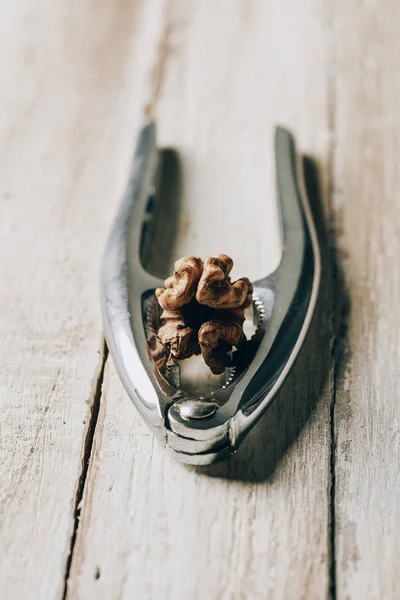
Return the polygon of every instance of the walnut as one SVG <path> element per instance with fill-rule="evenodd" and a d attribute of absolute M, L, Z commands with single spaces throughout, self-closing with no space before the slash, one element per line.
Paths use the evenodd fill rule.
<path fill-rule="evenodd" d="M 206 363 L 214 374 L 221 374 L 230 362 L 229 353 L 233 346 L 238 346 L 246 340 L 243 331 L 244 311 L 252 302 L 253 285 L 246 277 L 232 283 L 229 276 L 234 262 L 227 256 L 222 254 L 207 259 L 204 264 L 201 259 L 194 257 L 185 257 L 176 262 L 174 275 L 165 281 L 166 288 L 160 288 L 156 290 L 157 299 L 163 310 L 160 327 L 157 334 L 158 339 L 174 358 L 183 359 L 201 353 Z"/>
<path fill-rule="evenodd" d="M 229 274 L 233 266 L 233 260 L 225 254 L 221 254 L 216 257 L 211 257 L 206 260 L 204 264 L 204 269 L 197 287 L 196 298 L 200 304 L 204 304 L 217 309 L 228 308 L 245 308 L 251 305 L 252 299 L 253 286 L 247 278 L 242 278 L 231 284 Z"/>
<path fill-rule="evenodd" d="M 214 374 L 222 373 L 229 364 L 229 359 L 228 352 L 235 346 L 239 345 L 245 338 L 242 328 L 243 320 L 224 319 L 220 320 L 214 320 L 208 321 L 201 326 L 198 334 L 201 353 L 206 363 Z"/>
<path fill-rule="evenodd" d="M 178 359 L 183 359 L 188 358 L 194 354 L 200 354 L 198 338 L 196 330 L 187 323 L 185 319 L 184 311 L 178 309 L 174 311 L 164 310 L 161 316 L 161 321 L 162 325 L 158 331 L 158 338 L 164 346 L 168 348 L 173 356 Z"/>
<path fill-rule="evenodd" d="M 203 261 L 195 257 L 183 257 L 174 264 L 175 270 L 173 275 L 164 281 L 166 289 L 160 288 L 156 289 L 156 294 L 159 304 L 164 310 L 173 311 L 178 308 L 191 301 L 196 292 L 197 285 L 201 276 L 203 268 Z"/>

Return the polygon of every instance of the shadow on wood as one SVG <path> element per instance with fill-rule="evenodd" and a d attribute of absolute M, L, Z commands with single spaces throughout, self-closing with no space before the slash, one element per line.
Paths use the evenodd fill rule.
<path fill-rule="evenodd" d="M 278 465 L 286 453 L 299 436 L 314 412 L 319 402 L 331 404 L 334 393 L 334 379 L 335 329 L 335 297 L 341 298 L 341 306 L 346 306 L 346 314 L 350 310 L 340 265 L 336 261 L 336 257 L 329 244 L 329 230 L 323 213 L 317 164 L 307 156 L 303 161 L 307 189 L 320 243 L 322 264 L 321 288 L 313 320 L 301 353 L 281 392 L 267 412 L 242 444 L 236 456 L 223 463 L 218 463 L 204 468 L 198 467 L 197 471 L 205 475 L 233 480 L 256 482 L 274 479 Z M 315 438 L 314 452 L 318 453 L 320 444 L 326 444 L 326 421 L 321 427 L 321 436 Z"/>
<path fill-rule="evenodd" d="M 156 204 L 155 225 L 152 242 L 152 250 L 148 260 L 144 265 L 147 270 L 154 275 L 163 279 L 167 277 L 171 274 L 171 270 L 176 259 L 175 252 L 175 245 L 173 240 L 176 240 L 179 226 L 179 221 L 178 217 L 181 207 L 181 198 L 182 190 L 181 171 L 179 157 L 178 153 L 174 150 L 170 149 L 163 149 L 161 152 L 161 177 L 159 194 L 161 201 Z"/>

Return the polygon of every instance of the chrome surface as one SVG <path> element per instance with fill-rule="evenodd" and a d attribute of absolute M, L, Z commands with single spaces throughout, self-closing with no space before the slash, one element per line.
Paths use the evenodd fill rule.
<path fill-rule="evenodd" d="M 218 407 L 216 403 L 204 400 L 197 398 L 184 400 L 180 405 L 180 414 L 182 418 L 190 420 L 191 419 L 206 419 L 212 417 L 215 413 Z"/>
<path fill-rule="evenodd" d="M 120 378 L 139 411 L 157 437 L 183 462 L 202 465 L 226 458 L 236 451 L 242 440 L 269 406 L 280 389 L 299 353 L 309 327 L 318 294 L 321 267 L 317 238 L 305 191 L 300 161 L 296 154 L 293 136 L 284 128 L 276 128 L 275 144 L 277 189 L 281 218 L 282 253 L 279 265 L 271 275 L 254 282 L 254 314 L 258 329 L 242 350 L 233 353 L 233 366 L 227 370 L 225 385 L 205 397 L 189 395 L 181 388 L 179 366 L 170 360 L 161 366 L 154 359 L 151 350 L 160 313 L 154 294 L 155 287 L 163 286 L 163 282 L 147 273 L 143 267 L 143 258 L 151 250 L 151 227 L 155 203 L 159 200 L 157 190 L 160 156 L 156 146 L 156 127 L 152 122 L 141 130 L 128 186 L 105 251 L 102 274 L 102 308 L 106 340 Z"/>

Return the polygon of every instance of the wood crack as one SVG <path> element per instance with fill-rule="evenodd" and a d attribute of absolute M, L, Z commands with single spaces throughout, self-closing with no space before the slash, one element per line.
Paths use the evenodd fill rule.
<path fill-rule="evenodd" d="M 330 558 L 329 571 L 330 599 L 335 600 L 336 596 L 336 545 L 335 541 L 336 531 L 335 499 L 336 485 L 335 471 L 336 467 L 335 460 L 336 453 L 335 432 L 335 418 L 336 382 L 336 367 L 334 367 L 333 388 L 330 410 L 330 433 L 331 437 L 330 456 L 330 521 L 329 542 Z"/>
<path fill-rule="evenodd" d="M 335 223 L 334 202 L 335 178 L 335 162 L 336 150 L 335 146 L 336 126 L 336 96 L 335 73 L 335 54 L 334 47 L 330 47 L 331 58 L 330 73 L 328 89 L 328 126 L 330 134 L 330 148 L 328 180 L 328 196 L 330 220 L 330 242 L 333 294 L 332 319 L 332 331 L 333 335 L 332 344 L 333 374 L 332 391 L 330 407 L 330 458 L 329 533 L 328 541 L 329 547 L 329 596 L 332 600 L 336 600 L 336 584 L 337 580 L 336 557 L 336 515 L 335 511 L 336 493 L 336 473 L 335 408 L 337 388 L 337 383 L 339 375 L 338 356 L 337 348 L 341 345 L 339 340 L 341 325 L 340 313 L 337 308 L 340 303 L 342 278 L 338 263 L 338 237 Z"/>
<path fill-rule="evenodd" d="M 167 61 L 171 50 L 171 46 L 170 39 L 172 31 L 172 27 L 168 17 L 168 3 L 164 17 L 164 25 L 158 45 L 156 60 L 151 73 L 151 91 L 150 98 L 144 109 L 145 117 L 151 120 L 155 118 L 156 107 L 159 101 L 164 81 Z"/>
<path fill-rule="evenodd" d="M 87 430 L 84 443 L 84 448 L 82 462 L 82 468 L 76 493 L 73 518 L 74 522 L 69 551 L 64 578 L 64 586 L 62 600 L 66 600 L 68 591 L 68 581 L 70 574 L 75 545 L 79 526 L 82 502 L 87 478 L 88 471 L 93 445 L 95 432 L 99 414 L 106 361 L 107 361 L 108 351 L 105 341 L 102 354 L 103 358 L 98 378 L 96 383 Z"/>

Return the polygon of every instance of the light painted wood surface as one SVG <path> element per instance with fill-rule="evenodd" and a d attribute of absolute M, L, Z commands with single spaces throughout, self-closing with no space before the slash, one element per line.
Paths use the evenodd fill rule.
<path fill-rule="evenodd" d="M 327 598 L 329 571 L 329 506 L 330 406 L 332 383 L 330 368 L 329 310 L 320 312 L 306 352 L 276 405 L 235 459 L 225 464 L 198 470 L 180 464 L 164 454 L 137 415 L 108 361 L 101 405 L 68 588 L 68 598 L 225 598 Z M 307 10 L 292 1 L 285 11 L 275 10 L 272 3 L 176 2 L 169 4 L 165 19 L 166 37 L 161 45 L 158 94 L 154 109 L 159 124 L 161 145 L 177 149 L 180 166 L 180 182 L 162 218 L 151 268 L 169 273 L 174 258 L 190 253 L 205 255 L 225 250 L 235 258 L 237 275 L 261 276 L 271 270 L 278 259 L 273 164 L 273 125 L 280 121 L 294 127 L 302 147 L 327 162 L 329 142 L 325 57 L 320 51 L 325 37 L 322 5 L 307 2 Z M 291 44 L 281 34 L 285 28 L 290 32 Z M 316 342 L 321 350 L 312 356 L 310 350 Z M 170 232 L 177 217 L 179 223 L 173 236 Z"/>
<path fill-rule="evenodd" d="M 400 9 L 395 1 L 251 0 L 122 0 L 0 1 L 0 233 L 1 237 L 0 338 L 0 598 L 43 600 L 170 599 L 397 599 L 399 595 L 399 441 L 398 390 L 399 324 L 394 307 L 399 286 L 398 134 L 397 126 Z M 282 123 L 295 132 L 300 149 L 318 158 L 320 183 L 315 203 L 323 208 L 331 226 L 330 237 L 319 220 L 320 233 L 339 249 L 331 254 L 324 244 L 324 280 L 317 314 L 304 351 L 278 400 L 231 461 L 200 469 L 180 465 L 162 451 L 139 418 L 117 378 L 111 360 L 104 357 L 98 295 L 98 276 L 104 243 L 127 178 L 135 135 L 149 112 L 158 120 L 160 145 L 176 150 L 167 154 L 168 186 L 149 269 L 167 275 L 175 258 L 187 253 L 206 255 L 223 250 L 235 258 L 235 275 L 255 278 L 272 269 L 279 258 L 272 147 L 273 124 Z"/>
<path fill-rule="evenodd" d="M 399 571 L 400 567 L 400 476 L 399 463 L 400 449 L 399 372 L 400 323 L 396 306 L 400 291 L 399 259 L 400 255 L 400 176 L 399 172 L 400 146 L 399 120 L 400 84 L 398 74 L 400 67 L 400 48 L 399 43 L 400 5 L 395 2 L 363 2 L 353 0 L 338 2 L 334 33 L 336 42 L 335 95 L 336 117 L 335 186 L 334 199 L 339 246 L 338 257 L 342 274 L 337 291 L 338 321 L 341 331 L 336 355 L 338 359 L 335 412 L 336 450 L 336 551 L 337 595 L 338 599 L 359 598 L 369 600 L 400 597 Z"/>
<path fill-rule="evenodd" d="M 75 505 L 89 433 L 94 396 L 102 364 L 103 343 L 98 294 L 98 275 L 104 241 L 128 170 L 134 123 L 143 107 L 134 102 L 136 91 L 147 80 L 146 59 L 133 60 L 141 5 L 128 2 L 91 3 L 38 1 L 0 2 L 0 224 L 1 248 L 0 325 L 0 439 L 0 597 L 6 599 L 61 599 L 75 521 Z"/>

